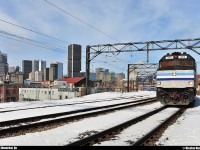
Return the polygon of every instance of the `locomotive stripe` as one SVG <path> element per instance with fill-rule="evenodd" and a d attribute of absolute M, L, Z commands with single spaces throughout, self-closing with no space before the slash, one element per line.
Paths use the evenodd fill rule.
<path fill-rule="evenodd" d="M 157 76 L 157 78 L 194 78 L 194 76 Z"/>
<path fill-rule="evenodd" d="M 194 76 L 194 73 L 176 73 L 176 76 Z M 172 73 L 157 73 L 157 76 L 170 76 L 174 73 L 170 72 Z"/>
<path fill-rule="evenodd" d="M 170 80 L 194 80 L 194 78 L 157 78 L 157 81 L 161 81 Z"/>
<path fill-rule="evenodd" d="M 186 78 L 190 78 L 195 76 L 193 75 L 189 75 L 191 76 L 187 75 L 183 76 L 177 75 L 173 76 L 172 74 L 168 76 L 163 76 L 157 75 L 157 77 L 162 78 L 171 78 L 169 77 L 177 78 L 175 77 L 183 78 L 181 77 Z"/>
<path fill-rule="evenodd" d="M 194 81 L 195 77 L 195 72 L 192 70 L 165 70 L 161 71 L 158 71 L 157 74 L 157 78 L 156 76 L 157 81 Z M 176 72 L 175 76 L 173 76 L 173 71 L 177 71 Z"/>

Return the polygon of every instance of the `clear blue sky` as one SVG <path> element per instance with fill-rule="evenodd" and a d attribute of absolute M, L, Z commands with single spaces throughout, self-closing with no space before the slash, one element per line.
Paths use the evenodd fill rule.
<path fill-rule="evenodd" d="M 82 70 L 85 71 L 85 51 L 86 45 L 108 44 L 108 43 L 112 44 L 120 42 L 138 42 L 143 41 L 168 40 L 194 38 L 200 38 L 200 1 L 198 0 L 114 0 L 47 0 L 66 12 L 66 13 L 54 7 L 45 1 L 41 0 L 0 0 L 0 36 L 0 51 L 8 55 L 8 63 L 11 65 L 20 65 L 22 60 L 31 59 L 29 60 L 39 59 L 47 61 L 48 66 L 53 61 L 64 62 L 64 74 L 67 74 L 67 48 L 69 44 L 73 43 L 82 45 L 82 49 L 83 53 L 82 58 Z M 117 55 L 107 55 L 105 54 L 97 57 L 91 64 L 91 69 L 102 67 L 118 73 L 122 72 L 126 73 L 127 64 L 133 64 L 146 61 L 146 52 L 138 52 L 136 53 L 125 53 Z M 51 44 L 58 49 L 51 50 L 38 47 L 10 39 L 10 37 L 15 38 L 15 35 Z M 158 51 L 154 52 L 150 52 L 150 63 L 156 63 L 167 52 L 163 51 Z M 27 28 L 52 37 L 62 40 L 63 42 L 22 29 L 4 22 L 2 20 Z M 193 52 L 188 52 L 198 60 L 200 56 Z M 4 37 L 9 33 L 14 34 L 8 38 Z M 16 38 L 20 41 L 25 39 Z M 97 29 L 103 32 L 100 32 L 95 29 Z M 106 35 L 110 35 L 112 38 Z"/>

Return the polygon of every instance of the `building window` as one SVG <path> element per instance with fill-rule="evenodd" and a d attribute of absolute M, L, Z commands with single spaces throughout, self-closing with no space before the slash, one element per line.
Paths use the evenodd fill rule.
<path fill-rule="evenodd" d="M 9 96 L 10 95 L 10 91 L 8 90 L 6 90 L 6 95 Z"/>
<path fill-rule="evenodd" d="M 13 93 L 14 94 L 16 94 L 16 90 L 14 88 Z"/>

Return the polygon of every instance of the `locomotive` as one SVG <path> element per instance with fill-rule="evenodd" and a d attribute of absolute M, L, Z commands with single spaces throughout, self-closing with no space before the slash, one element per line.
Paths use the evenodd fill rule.
<path fill-rule="evenodd" d="M 157 83 L 157 89 L 156 93 L 158 101 L 159 101 L 164 105 L 189 105 L 189 104 L 194 102 L 194 98 L 196 94 L 196 63 L 194 58 L 190 55 L 185 52 L 174 52 L 172 53 L 168 53 L 162 57 L 159 61 L 159 66 L 157 70 L 157 77 L 156 75 Z"/>

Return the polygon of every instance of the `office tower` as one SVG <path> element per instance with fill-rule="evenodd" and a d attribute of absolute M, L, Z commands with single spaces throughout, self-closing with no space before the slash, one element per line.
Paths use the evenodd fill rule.
<path fill-rule="evenodd" d="M 32 64 L 32 75 L 33 73 L 32 77 L 32 81 L 35 81 L 35 72 L 37 71 L 41 71 L 43 76 L 44 76 L 44 68 L 46 68 L 46 61 L 38 60 L 34 60 Z"/>
<path fill-rule="evenodd" d="M 44 68 L 44 81 L 49 81 L 49 68 Z"/>
<path fill-rule="evenodd" d="M 96 79 L 99 80 L 101 79 L 102 73 L 103 75 L 104 69 L 102 68 L 97 68 L 95 69 L 96 75 Z"/>
<path fill-rule="evenodd" d="M 100 68 L 96 68 L 95 70 L 96 74 L 96 78 L 97 80 L 101 80 L 106 77 L 110 74 L 109 71 L 109 69 Z"/>
<path fill-rule="evenodd" d="M 24 75 L 24 79 L 23 77 L 24 80 L 29 79 L 29 73 L 33 72 L 32 71 L 32 61 L 30 60 L 23 60 L 22 63 L 22 71 Z"/>
<path fill-rule="evenodd" d="M 8 70 L 7 56 L 7 54 L 5 54 L 0 51 L 0 75 L 1 75 L 5 74 L 3 75 L 7 74 Z"/>
<path fill-rule="evenodd" d="M 38 81 L 43 81 L 43 76 L 42 71 L 36 71 L 35 74 L 35 79 L 36 83 Z"/>
<path fill-rule="evenodd" d="M 54 62 L 51 64 L 58 64 L 58 73 L 57 77 L 58 79 L 63 77 L 63 63 L 59 62 Z"/>
<path fill-rule="evenodd" d="M 58 64 L 55 64 L 51 63 L 50 65 L 49 72 L 49 81 L 53 81 L 57 79 L 58 79 Z"/>
<path fill-rule="evenodd" d="M 81 66 L 81 45 L 73 44 L 72 44 L 68 46 L 68 77 L 78 77 L 80 76 Z"/>

